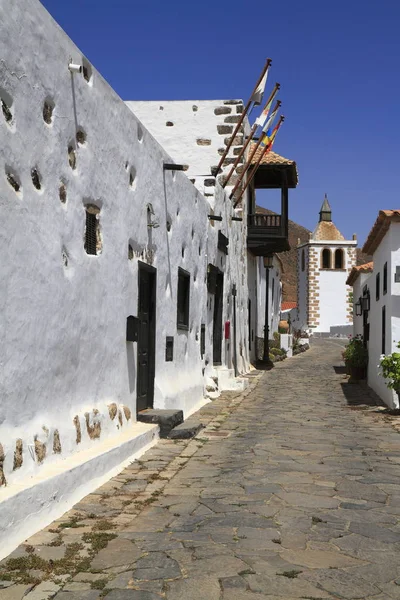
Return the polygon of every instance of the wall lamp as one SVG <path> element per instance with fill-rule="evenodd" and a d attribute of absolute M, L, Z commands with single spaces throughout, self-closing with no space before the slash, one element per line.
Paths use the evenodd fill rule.
<path fill-rule="evenodd" d="M 269 256 L 264 256 L 263 258 L 264 266 L 267 270 L 268 269 L 273 267 L 273 256 L 271 255 Z"/>
<path fill-rule="evenodd" d="M 361 296 L 356 304 L 355 303 L 356 316 L 362 316 L 362 311 L 363 313 L 362 307 Z"/>
<path fill-rule="evenodd" d="M 163 168 L 164 170 L 173 171 L 187 171 L 189 167 L 189 165 L 182 164 L 165 163 L 163 164 Z"/>
<path fill-rule="evenodd" d="M 79 65 L 71 62 L 70 64 L 69 62 L 68 68 L 71 73 L 81 73 L 82 71 L 82 65 Z"/>
<path fill-rule="evenodd" d="M 370 309 L 370 296 L 368 295 L 363 297 L 362 296 L 361 301 L 362 311 L 364 312 L 368 312 Z"/>

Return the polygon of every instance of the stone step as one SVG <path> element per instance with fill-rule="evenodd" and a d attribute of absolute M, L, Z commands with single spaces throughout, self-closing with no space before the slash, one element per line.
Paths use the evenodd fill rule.
<path fill-rule="evenodd" d="M 193 437 L 205 426 L 197 419 L 193 419 L 189 418 L 188 420 L 177 426 L 171 430 L 168 437 L 171 439 L 188 439 Z"/>
<path fill-rule="evenodd" d="M 154 424 L 158 424 L 160 428 L 160 438 L 167 438 L 171 430 L 175 427 L 183 423 L 183 410 L 154 409 L 145 409 L 147 410 L 140 411 L 137 416 L 137 420 L 141 422 Z"/>

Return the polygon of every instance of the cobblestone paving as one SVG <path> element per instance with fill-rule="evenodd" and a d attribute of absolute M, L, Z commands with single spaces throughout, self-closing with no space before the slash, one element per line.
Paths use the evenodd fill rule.
<path fill-rule="evenodd" d="M 203 408 L 203 418 L 210 423 L 192 442 L 161 441 L 137 463 L 81 501 L 73 510 L 15 550 L 11 562 L 0 564 L 7 581 L 0 581 L 0 600 L 43 600 L 54 597 L 58 600 L 156 600 L 275 600 L 343 598 L 348 599 L 400 600 L 400 437 L 365 386 L 349 385 L 340 368 L 340 342 L 329 340 L 315 342 L 307 353 L 285 361 L 263 375 L 246 396 L 228 395 Z"/>

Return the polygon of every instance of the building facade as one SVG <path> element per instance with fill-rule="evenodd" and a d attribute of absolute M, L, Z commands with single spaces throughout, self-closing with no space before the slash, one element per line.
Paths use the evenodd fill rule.
<path fill-rule="evenodd" d="M 356 263 L 356 239 L 346 241 L 332 221 L 332 212 L 326 195 L 320 211 L 320 219 L 308 242 L 298 245 L 298 285 L 297 312 L 293 325 L 294 329 L 304 330 L 319 334 L 329 334 L 332 327 L 352 324 L 352 312 L 351 289 L 346 282 L 349 273 Z"/>

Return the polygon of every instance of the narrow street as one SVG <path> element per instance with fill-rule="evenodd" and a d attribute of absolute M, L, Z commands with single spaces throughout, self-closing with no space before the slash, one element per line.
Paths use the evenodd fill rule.
<path fill-rule="evenodd" d="M 250 391 L 241 396 L 227 395 L 202 409 L 207 426 L 194 440 L 180 441 L 162 440 L 139 461 L 78 504 L 75 509 L 32 538 L 1 563 L 0 600 L 42 600 L 54 597 L 58 600 L 160 600 L 230 600 L 355 598 L 380 600 L 400 598 L 400 435 L 385 418 L 381 408 L 370 406 L 372 396 L 365 387 L 348 384 L 341 365 L 341 342 L 333 340 L 315 341 L 308 352 L 278 364 L 272 371 L 250 378 Z"/>

